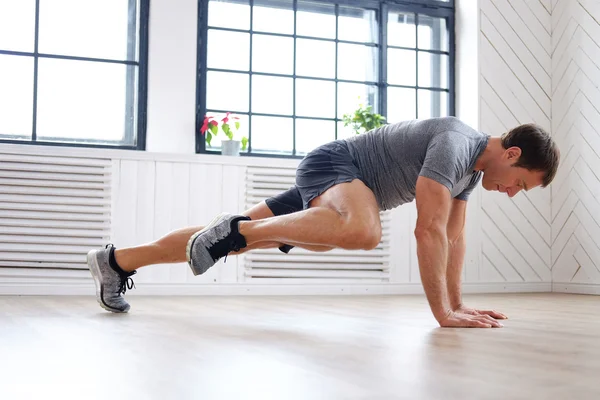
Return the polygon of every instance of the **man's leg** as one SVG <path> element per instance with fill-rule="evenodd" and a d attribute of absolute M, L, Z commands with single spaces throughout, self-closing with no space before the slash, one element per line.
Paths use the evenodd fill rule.
<path fill-rule="evenodd" d="M 381 224 L 378 205 L 372 191 L 361 181 L 357 179 L 350 182 L 335 185 L 311 201 L 309 209 L 297 213 L 254 221 L 239 221 L 239 231 L 244 237 L 249 246 L 262 242 L 280 242 L 301 247 L 319 246 L 336 247 L 349 250 L 358 249 L 370 250 L 376 247 L 381 241 Z"/>
<path fill-rule="evenodd" d="M 221 218 L 214 226 L 192 240 L 190 251 L 193 268 L 196 274 L 201 274 L 230 252 L 232 248 L 241 248 L 255 246 L 261 243 L 282 243 L 310 249 L 315 246 L 328 248 L 335 247 L 346 249 L 374 249 L 380 242 L 382 233 L 378 206 L 374 194 L 362 181 L 356 179 L 352 181 L 335 185 L 309 202 L 310 209 L 290 214 L 259 220 L 244 220 L 232 215 Z"/>
<path fill-rule="evenodd" d="M 134 247 L 119 249 L 109 246 L 103 250 L 93 250 L 88 253 L 88 265 L 96 285 L 96 292 L 98 301 L 103 308 L 115 312 L 125 312 L 129 311 L 129 305 L 122 296 L 132 283 L 130 279 L 131 275 L 135 274 L 137 269 L 149 265 L 168 263 L 177 263 L 187 261 L 186 246 L 191 236 L 204 228 L 201 226 L 180 229 L 172 232 L 154 242 Z M 264 201 L 243 213 L 254 220 L 273 217 L 274 213 Z M 253 249 L 282 247 L 282 243 L 265 241 L 246 247 L 235 254 L 239 254 Z M 320 246 L 314 246 L 310 250 L 319 251 L 326 251 L 331 249 Z"/>
<path fill-rule="evenodd" d="M 154 242 L 147 244 L 130 248 L 116 249 L 111 245 L 102 250 L 91 250 L 87 257 L 88 266 L 96 284 L 96 295 L 98 302 L 104 309 L 114 312 L 127 312 L 130 307 L 122 295 L 134 284 L 130 277 L 141 267 L 156 264 L 185 262 L 187 260 L 186 253 L 186 246 L 191 236 L 204 228 L 200 226 L 175 230 Z M 243 213 L 247 216 L 258 219 L 271 217 L 274 215 L 264 201 Z M 279 243 L 263 242 L 243 249 L 247 251 L 256 248 L 279 247 Z"/>
<path fill-rule="evenodd" d="M 145 266 L 166 263 L 173 263 L 186 262 L 186 246 L 191 236 L 205 227 L 202 226 L 184 228 L 171 232 L 154 242 L 134 247 L 119 249 L 115 250 L 115 258 L 118 265 L 125 271 L 130 272 Z M 249 217 L 253 220 L 257 220 L 275 216 L 264 201 L 241 214 Z M 260 246 L 249 246 L 242 250 L 247 251 L 258 248 L 275 248 L 281 244 L 275 242 L 269 243 L 260 243 Z"/>
<path fill-rule="evenodd" d="M 191 236 L 205 227 L 202 226 L 184 228 L 171 232 L 154 242 L 134 247 L 120 249 L 116 249 L 114 253 L 116 262 L 124 271 L 131 272 L 145 266 L 166 263 L 175 263 L 186 262 L 186 246 Z M 254 221 L 274 217 L 273 213 L 265 203 L 261 202 L 242 214 L 249 217 Z M 239 251 L 231 254 L 236 255 L 255 249 L 277 248 L 282 246 L 282 243 L 274 241 L 268 242 L 263 241 L 249 246 Z M 321 246 L 309 246 L 308 250 L 320 252 L 331 250 L 331 247 Z"/>

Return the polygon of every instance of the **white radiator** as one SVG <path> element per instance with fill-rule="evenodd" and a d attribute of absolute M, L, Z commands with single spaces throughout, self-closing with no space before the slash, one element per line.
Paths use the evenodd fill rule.
<path fill-rule="evenodd" d="M 382 240 L 376 249 L 369 251 L 350 251 L 338 249 L 323 253 L 311 252 L 297 248 L 292 249 L 289 254 L 284 254 L 277 249 L 257 250 L 246 253 L 243 258 L 243 280 L 247 282 L 268 283 L 284 282 L 289 283 L 356 283 L 363 282 L 380 283 L 389 281 L 390 231 L 390 212 L 381 212 L 381 217 L 383 232 Z M 286 168 L 248 167 L 246 175 L 246 208 L 249 208 L 268 197 L 289 189 L 294 183 L 296 171 L 292 168 Z"/>
<path fill-rule="evenodd" d="M 87 269 L 85 256 L 88 250 L 104 245 L 110 236 L 111 182 L 111 159 L 5 154 L 0 150 L 0 268 Z"/>

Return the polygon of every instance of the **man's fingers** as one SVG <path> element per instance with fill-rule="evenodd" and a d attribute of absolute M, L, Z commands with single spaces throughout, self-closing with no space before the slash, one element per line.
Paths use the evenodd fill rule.
<path fill-rule="evenodd" d="M 494 318 L 499 319 L 507 319 L 509 318 L 505 315 L 494 310 L 478 310 L 479 313 L 482 314 L 488 315 Z"/>
<path fill-rule="evenodd" d="M 493 327 L 502 327 L 502 324 L 501 324 L 493 318 L 488 315 L 478 315 L 480 316 L 476 316 L 476 317 L 478 320 L 491 325 Z"/>
<path fill-rule="evenodd" d="M 474 319 L 472 320 L 471 320 L 469 325 L 470 327 L 481 328 L 490 328 L 493 326 L 489 323 L 487 323 L 483 321 L 475 319 Z"/>

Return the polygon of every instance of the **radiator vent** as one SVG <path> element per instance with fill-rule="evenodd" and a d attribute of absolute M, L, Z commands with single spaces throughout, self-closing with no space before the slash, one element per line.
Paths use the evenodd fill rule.
<path fill-rule="evenodd" d="M 3 154 L 0 149 L 0 268 L 11 268 L 87 269 L 85 255 L 90 248 L 96 248 L 104 245 L 110 236 L 111 182 L 111 160 L 105 159 Z"/>

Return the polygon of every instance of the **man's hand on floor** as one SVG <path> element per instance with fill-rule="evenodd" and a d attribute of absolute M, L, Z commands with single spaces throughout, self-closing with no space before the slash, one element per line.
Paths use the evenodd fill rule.
<path fill-rule="evenodd" d="M 455 309 L 455 312 L 463 314 L 472 315 L 487 315 L 493 318 L 498 319 L 508 319 L 508 317 L 501 313 L 494 310 L 485 310 L 475 309 L 461 305 Z"/>
<path fill-rule="evenodd" d="M 478 328 L 498 328 L 503 326 L 503 325 L 490 316 L 485 314 L 469 314 L 453 311 L 455 312 L 449 312 L 447 316 L 442 320 L 439 323 L 441 327 L 455 327 Z"/>

